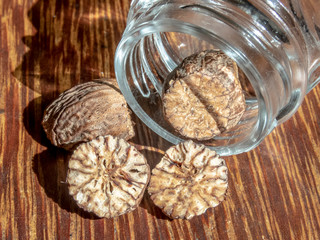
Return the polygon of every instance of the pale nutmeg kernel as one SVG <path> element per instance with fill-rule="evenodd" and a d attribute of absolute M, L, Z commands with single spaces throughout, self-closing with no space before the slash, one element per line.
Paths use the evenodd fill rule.
<path fill-rule="evenodd" d="M 196 144 L 190 140 L 172 147 L 168 149 L 158 165 L 152 171 L 148 191 L 153 202 L 168 216 L 172 218 L 177 218 L 188 219 L 203 214 L 209 208 L 216 207 L 220 202 L 224 200 L 228 185 L 228 181 L 227 168 L 224 160 L 219 157 L 216 152 L 207 148 L 203 145 Z"/>
<path fill-rule="evenodd" d="M 171 73 L 166 81 L 162 98 L 163 102 L 163 111 L 165 119 L 171 124 L 173 128 L 183 136 L 188 138 L 200 140 L 208 140 L 235 126 L 241 118 L 246 108 L 245 99 L 239 79 L 238 74 L 238 68 L 235 62 L 221 51 L 213 50 L 208 50 L 189 56 Z"/>
<path fill-rule="evenodd" d="M 111 136 L 99 137 L 87 143 L 79 144 L 69 160 L 67 178 L 69 193 L 74 199 L 79 207 L 100 217 L 107 218 L 112 218 L 130 212 L 137 208 L 143 196 L 150 177 L 150 169 L 144 156 L 134 147 L 124 140 Z"/>
<path fill-rule="evenodd" d="M 99 136 L 110 135 L 118 136 L 127 140 L 131 138 L 135 135 L 133 125 L 127 104 L 118 87 L 115 79 L 110 79 L 106 80 L 100 80 L 92 81 L 77 85 L 63 93 L 45 109 L 42 124 L 47 136 L 53 145 L 71 150 L 81 143 L 89 141 Z"/>

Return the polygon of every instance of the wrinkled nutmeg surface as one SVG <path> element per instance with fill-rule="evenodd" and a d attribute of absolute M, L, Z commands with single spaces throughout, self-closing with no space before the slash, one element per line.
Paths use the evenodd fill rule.
<path fill-rule="evenodd" d="M 133 125 L 128 107 L 124 98 L 118 89 L 115 78 L 107 81 L 98 80 L 80 84 L 64 92 L 46 108 L 42 123 L 44 129 L 48 137 L 53 145 L 70 150 L 80 143 L 90 141 L 98 136 L 111 135 L 117 136 L 127 140 L 135 135 Z"/>
<path fill-rule="evenodd" d="M 172 218 L 184 218 L 189 219 L 195 216 L 203 214 L 209 208 L 217 206 L 224 198 L 227 190 L 228 184 L 227 168 L 224 160 L 219 157 L 216 153 L 203 145 L 198 145 L 190 140 L 173 147 L 167 150 L 165 155 L 157 166 L 152 171 L 148 191 L 153 202 L 168 216 Z"/>
<path fill-rule="evenodd" d="M 100 137 L 89 142 L 80 144 L 71 157 L 68 166 L 67 181 L 70 195 L 72 195 L 78 206 L 89 212 L 92 212 L 100 217 L 111 218 L 124 214 L 135 209 L 139 204 L 142 198 L 150 177 L 150 169 L 144 156 L 128 143 L 125 140 L 110 136 Z"/>
<path fill-rule="evenodd" d="M 208 140 L 235 126 L 239 121 L 243 114 L 246 106 L 245 99 L 238 77 L 238 68 L 235 62 L 221 51 L 209 50 L 192 55 L 183 60 L 183 61 L 166 80 L 163 96 L 163 111 L 165 118 L 173 127 L 177 131 L 182 135 L 189 138 L 200 140 Z"/>

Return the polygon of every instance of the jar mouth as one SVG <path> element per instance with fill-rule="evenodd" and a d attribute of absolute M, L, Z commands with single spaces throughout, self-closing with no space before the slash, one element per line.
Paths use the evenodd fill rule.
<path fill-rule="evenodd" d="M 173 144 L 177 144 L 187 139 L 177 133 L 164 119 L 162 112 L 161 95 L 163 82 L 168 75 L 185 57 L 198 52 L 214 48 L 221 50 L 235 61 L 247 77 L 254 90 L 254 94 L 246 93 L 246 110 L 242 118 L 236 127 L 210 140 L 201 142 L 214 150 L 222 156 L 236 154 L 248 151 L 256 147 L 277 124 L 277 115 L 290 97 L 290 86 L 284 86 L 289 82 L 287 59 L 280 58 L 284 62 L 270 60 L 272 52 L 265 51 L 258 40 L 247 37 L 236 24 L 231 24 L 216 18 L 209 17 L 215 23 L 209 32 L 204 26 L 200 26 L 184 19 L 168 18 L 170 12 L 167 8 L 165 17 L 155 18 L 151 21 L 145 21 L 126 31 L 117 49 L 115 61 L 115 70 L 120 89 L 135 114 L 151 129 L 160 136 Z M 270 71 L 267 75 L 263 70 Z M 192 18 L 195 22 L 199 20 Z"/>

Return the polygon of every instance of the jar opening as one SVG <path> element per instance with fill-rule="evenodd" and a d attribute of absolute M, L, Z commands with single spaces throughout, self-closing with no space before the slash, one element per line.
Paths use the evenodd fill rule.
<path fill-rule="evenodd" d="M 115 60 L 116 73 L 120 88 L 130 106 L 140 119 L 156 133 L 175 145 L 186 138 L 177 133 L 163 117 L 161 95 L 165 79 L 182 61 L 186 57 L 204 50 L 219 49 L 235 61 L 241 70 L 242 85 L 246 98 L 246 110 L 237 126 L 215 137 L 211 140 L 201 141 L 206 145 L 211 147 L 221 155 L 229 155 L 244 152 L 256 147 L 271 130 L 277 125 L 278 115 L 285 106 L 289 106 L 292 98 L 293 87 L 291 79 L 295 73 L 292 66 L 299 63 L 299 58 L 294 55 L 292 51 L 295 46 L 291 45 L 290 38 L 286 38 L 284 44 L 286 48 L 281 47 L 281 38 L 273 38 L 274 32 L 268 38 L 267 34 L 258 31 L 248 35 L 248 30 L 238 22 L 232 20 L 229 14 L 230 19 L 221 20 L 227 16 L 212 17 L 213 12 L 206 12 L 202 15 L 192 9 L 175 8 L 168 6 L 161 6 L 160 11 L 140 19 L 141 23 L 131 23 L 118 47 Z M 280 48 L 275 48 L 276 44 Z M 304 75 L 300 71 L 300 76 Z M 248 24 L 245 20 L 244 25 Z"/>
<path fill-rule="evenodd" d="M 161 95 L 163 84 L 168 75 L 179 65 L 184 58 L 191 55 L 205 50 L 218 49 L 217 47 L 209 42 L 190 34 L 179 32 L 158 32 L 145 36 L 135 43 L 134 47 L 129 49 L 124 49 L 124 53 L 117 56 L 123 56 L 123 60 L 119 58 L 115 61 L 123 62 L 124 71 L 117 71 L 117 78 L 126 80 L 119 82 L 120 87 L 127 99 L 128 103 L 141 120 L 160 136 L 175 144 L 188 138 L 182 136 L 167 122 L 163 116 Z M 234 154 L 236 145 L 255 139 L 252 134 L 253 130 L 261 129 L 259 121 L 259 107 L 256 92 L 246 75 L 239 66 L 239 77 L 246 99 L 246 109 L 239 123 L 231 129 L 213 138 L 214 139 L 199 142 L 212 148 L 222 155 Z"/>

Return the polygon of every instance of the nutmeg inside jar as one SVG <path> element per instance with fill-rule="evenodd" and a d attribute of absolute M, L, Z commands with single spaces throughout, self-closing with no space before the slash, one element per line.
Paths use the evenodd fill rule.
<path fill-rule="evenodd" d="M 228 147 L 244 141 L 250 137 L 250 133 L 257 123 L 258 117 L 258 102 L 256 96 L 255 91 L 245 73 L 244 73 L 238 65 L 238 78 L 241 84 L 242 90 L 245 97 L 245 110 L 239 122 L 233 127 L 209 139 L 200 140 L 182 135 L 165 118 L 163 108 L 163 97 L 164 85 L 170 75 L 181 62 L 187 57 L 202 51 L 210 50 L 221 51 L 218 47 L 204 40 L 188 34 L 173 32 L 160 32 L 146 36 L 140 40 L 130 52 L 126 58 L 126 83 L 122 87 L 129 104 L 136 114 L 153 130 L 161 136 L 175 144 L 181 141 L 189 139 L 202 143 L 213 148 L 223 155 L 228 154 Z"/>

